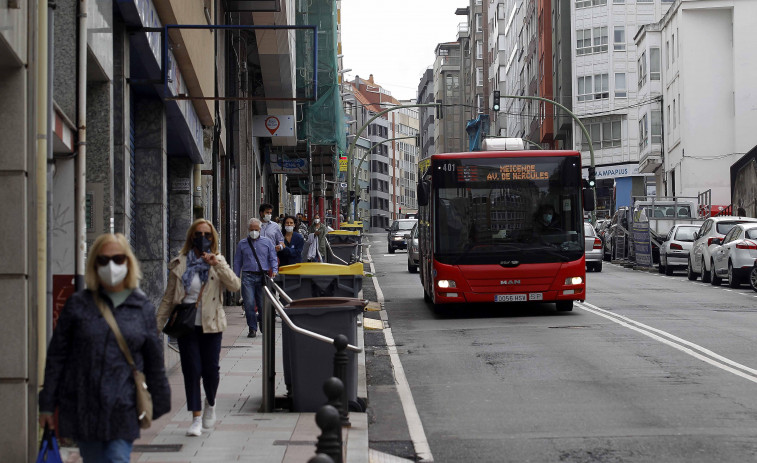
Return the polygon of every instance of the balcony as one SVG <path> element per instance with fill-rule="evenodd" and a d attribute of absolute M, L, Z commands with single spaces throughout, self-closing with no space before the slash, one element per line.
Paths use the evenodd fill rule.
<path fill-rule="evenodd" d="M 641 153 L 639 163 L 639 173 L 655 173 L 662 165 L 662 153 L 659 144 L 652 144 L 651 148 Z"/>

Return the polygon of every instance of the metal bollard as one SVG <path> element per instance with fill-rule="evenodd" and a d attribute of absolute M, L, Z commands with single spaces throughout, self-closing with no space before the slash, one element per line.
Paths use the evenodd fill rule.
<path fill-rule="evenodd" d="M 349 407 L 346 386 L 347 367 L 349 359 L 346 350 L 348 344 L 348 339 L 344 334 L 340 334 L 334 337 L 334 344 L 336 351 L 334 358 L 334 366 L 333 375 L 341 381 L 343 387 L 341 400 L 342 406 L 338 408 L 340 415 L 341 424 L 345 427 L 351 427 L 351 423 L 349 419 Z"/>
<path fill-rule="evenodd" d="M 323 390 L 328 400 L 327 404 L 332 406 L 339 411 L 341 425 L 344 426 L 344 423 L 341 409 L 342 405 L 342 399 L 344 391 L 344 386 L 341 380 L 335 377 L 331 377 L 324 382 Z M 343 444 L 342 433 L 340 428 L 339 437 L 339 443 L 341 447 Z"/>
<path fill-rule="evenodd" d="M 316 454 L 324 454 L 330 457 L 334 463 L 343 463 L 342 450 L 340 442 L 341 430 L 339 412 L 332 405 L 325 405 L 318 410 L 315 418 L 317 426 L 321 429 L 321 433 L 318 437 L 316 448 Z"/>
<path fill-rule="evenodd" d="M 319 453 L 310 459 L 309 458 L 308 463 L 334 463 L 334 460 L 327 455 Z"/>

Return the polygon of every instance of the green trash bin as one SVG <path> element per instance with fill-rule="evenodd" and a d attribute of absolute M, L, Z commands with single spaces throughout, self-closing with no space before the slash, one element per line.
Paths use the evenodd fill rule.
<path fill-rule="evenodd" d="M 293 331 L 287 324 L 282 323 L 282 345 L 285 382 L 290 393 L 293 412 L 315 412 L 328 401 L 322 388 L 324 382 L 333 375 L 333 363 L 336 350 L 333 345 Z M 330 297 L 332 298 L 307 298 L 294 301 L 285 308 L 286 313 L 296 326 L 332 338 L 342 333 L 347 337 L 349 344 L 357 345 L 357 317 L 363 311 L 367 301 L 355 298 Z M 359 406 L 357 399 L 357 353 L 347 350 L 348 362 L 346 372 L 345 388 L 348 400 Z"/>
<path fill-rule="evenodd" d="M 300 263 L 281 267 L 275 281 L 291 299 L 318 297 L 357 297 L 362 288 L 363 270 L 363 263 L 357 263 L 350 265 L 342 265 L 326 263 Z"/>

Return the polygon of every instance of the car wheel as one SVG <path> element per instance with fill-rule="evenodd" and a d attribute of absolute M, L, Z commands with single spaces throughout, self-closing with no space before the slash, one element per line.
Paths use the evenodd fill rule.
<path fill-rule="evenodd" d="M 734 273 L 732 264 L 729 260 L 728 269 L 728 283 L 729 287 L 734 288 L 738 288 L 740 285 L 740 281 L 736 275 Z"/>
<path fill-rule="evenodd" d="M 669 266 L 665 266 L 664 271 L 665 275 L 670 276 L 672 276 L 674 272 L 673 273 L 673 268 Z"/>
<path fill-rule="evenodd" d="M 701 264 L 701 270 L 702 282 L 705 283 L 709 283 L 710 281 L 710 274 L 707 270 L 705 264 L 704 258 L 703 257 Z"/>
<path fill-rule="evenodd" d="M 556 310 L 560 312 L 572 311 L 573 309 L 573 303 L 572 299 L 567 301 L 557 301 L 556 304 Z"/>
<path fill-rule="evenodd" d="M 663 265 L 661 261 L 658 265 L 658 271 L 661 275 L 662 274 L 666 273 L 666 270 L 664 265 Z"/>
<path fill-rule="evenodd" d="M 716 269 L 713 261 L 712 263 L 711 261 L 711 267 L 709 275 L 710 275 L 710 283 L 714 286 L 720 286 L 722 282 L 722 278 L 717 275 L 716 273 Z"/>
<path fill-rule="evenodd" d="M 412 264 L 409 258 L 408 261 L 408 265 L 407 265 L 409 273 L 416 273 L 418 269 L 419 268 L 415 265 L 412 265 Z"/>
<path fill-rule="evenodd" d="M 691 259 L 688 260 L 687 271 L 687 278 L 692 281 L 695 281 L 697 278 L 697 274 L 693 271 Z"/>
<path fill-rule="evenodd" d="M 594 271 L 596 272 L 600 272 L 602 271 L 603 263 L 604 262 L 600 261 L 596 263 L 595 263 L 594 267 Z"/>
<path fill-rule="evenodd" d="M 749 279 L 749 283 L 752 289 L 757 292 L 757 267 L 753 267 L 751 271 L 750 272 Z"/>
<path fill-rule="evenodd" d="M 395 248 L 394 248 L 390 246 L 389 248 L 388 246 L 388 251 L 390 254 L 394 254 L 395 252 Z"/>

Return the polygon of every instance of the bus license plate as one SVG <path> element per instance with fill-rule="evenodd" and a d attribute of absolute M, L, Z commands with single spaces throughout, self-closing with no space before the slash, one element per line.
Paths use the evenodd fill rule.
<path fill-rule="evenodd" d="M 528 300 L 526 294 L 509 294 L 505 295 L 495 295 L 495 302 L 522 302 Z"/>
<path fill-rule="evenodd" d="M 532 301 L 542 301 L 543 299 L 543 293 L 529 293 L 529 300 Z"/>

